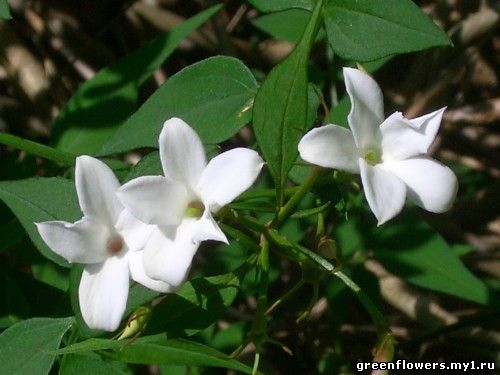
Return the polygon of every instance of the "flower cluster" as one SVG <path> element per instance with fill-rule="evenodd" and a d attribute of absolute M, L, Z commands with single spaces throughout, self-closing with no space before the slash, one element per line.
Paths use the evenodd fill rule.
<path fill-rule="evenodd" d="M 79 302 L 83 318 L 89 327 L 113 332 L 118 328 L 126 306 L 130 278 L 153 290 L 165 293 L 175 291 L 185 279 L 200 242 L 209 239 L 228 242 L 212 215 L 251 186 L 257 177 L 263 165 L 263 161 L 255 151 L 242 148 L 233 149 L 216 156 L 207 164 L 204 150 L 198 135 L 184 122 L 176 117 L 165 122 L 159 141 L 161 162 L 165 176 L 144 176 L 131 181 L 121 187 L 113 173 L 103 162 L 88 156 L 81 156 L 76 159 L 75 182 L 79 204 L 84 216 L 78 222 L 50 221 L 36 224 L 42 238 L 53 251 L 71 262 L 85 264 L 79 287 Z"/>
<path fill-rule="evenodd" d="M 185 280 L 200 242 L 207 240 L 229 242 L 212 216 L 251 186 L 257 177 L 264 163 L 256 152 L 245 148 L 236 148 L 218 155 L 208 162 L 199 136 L 184 122 L 176 117 L 165 122 L 159 138 L 160 157 L 164 175 L 139 177 L 121 186 L 111 170 L 103 163 L 89 156 L 76 158 L 75 183 L 83 218 L 75 223 L 56 221 L 38 223 L 37 227 L 42 238 L 54 251 L 69 261 L 85 264 L 79 288 L 79 300 L 83 318 L 90 328 L 112 331 L 118 327 L 125 309 L 130 278 L 153 290 L 165 293 L 175 291 Z M 304 136 L 298 146 L 301 157 L 306 161 L 324 167 L 360 173 L 367 200 L 380 225 L 399 213 L 407 196 L 418 205 L 429 211 L 442 212 L 449 208 L 457 193 L 457 179 L 451 170 L 425 155 L 436 136 L 444 109 L 410 120 L 397 111 L 384 120 L 382 92 L 373 79 L 359 70 L 344 68 L 344 75 L 347 91 L 351 101 L 351 110 L 348 116 L 349 129 L 331 124 L 313 129 Z"/>

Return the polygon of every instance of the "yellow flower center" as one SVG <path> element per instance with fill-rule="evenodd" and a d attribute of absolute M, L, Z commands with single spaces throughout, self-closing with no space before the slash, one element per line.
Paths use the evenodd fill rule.
<path fill-rule="evenodd" d="M 204 206 L 202 202 L 198 201 L 194 201 L 189 204 L 184 214 L 185 217 L 194 218 L 200 218 L 202 215 L 205 207 Z"/>
<path fill-rule="evenodd" d="M 369 149 L 365 152 L 364 157 L 364 159 L 368 164 L 373 166 L 381 162 L 381 154 L 380 150 L 376 149 Z"/>

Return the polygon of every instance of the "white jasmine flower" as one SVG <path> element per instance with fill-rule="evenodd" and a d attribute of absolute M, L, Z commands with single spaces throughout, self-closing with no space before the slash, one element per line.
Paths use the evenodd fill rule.
<path fill-rule="evenodd" d="M 194 255 L 201 241 L 206 240 L 215 240 L 227 243 L 227 239 L 211 215 L 230 202 L 253 184 L 263 165 L 263 161 L 255 151 L 244 148 L 236 148 L 216 156 L 207 163 L 206 157 L 201 141 L 192 128 L 181 119 L 173 118 L 165 122 L 159 138 L 160 155 L 164 176 L 146 176 L 135 179 L 122 186 L 118 193 L 119 199 L 138 218 L 146 223 L 158 225 L 159 229 L 154 232 L 144 251 L 144 266 L 147 274 L 154 279 L 162 280 L 174 287 L 179 286 L 184 281 Z"/>
<path fill-rule="evenodd" d="M 79 204 L 84 215 L 82 219 L 74 223 L 62 221 L 50 221 L 35 224 L 42 238 L 52 250 L 70 262 L 85 264 L 79 287 L 79 301 L 83 319 L 90 328 L 112 331 L 118 328 L 126 306 L 130 276 L 136 281 L 152 289 L 162 292 L 168 292 L 172 288 L 167 284 L 147 277 L 142 266 L 142 250 L 154 227 L 145 224 L 136 219 L 117 199 L 116 192 L 120 185 L 113 173 L 105 164 L 89 156 L 81 156 L 76 159 L 75 182 Z"/>
<path fill-rule="evenodd" d="M 368 75 L 356 69 L 344 68 L 344 75 L 347 92 L 351 101 L 351 110 L 348 116 L 348 122 L 351 130 L 331 124 L 314 129 L 307 133 L 299 143 L 299 153 L 304 160 L 320 166 L 338 169 L 360 174 L 367 200 L 380 225 L 397 215 L 403 207 L 406 195 L 418 205 L 429 211 L 437 213 L 444 212 L 450 208 L 455 198 L 458 186 L 456 177 L 450 169 L 425 155 L 434 139 L 439 128 L 444 108 L 423 116 L 411 120 L 407 119 L 398 111 L 384 120 L 382 92 L 376 82 Z"/>

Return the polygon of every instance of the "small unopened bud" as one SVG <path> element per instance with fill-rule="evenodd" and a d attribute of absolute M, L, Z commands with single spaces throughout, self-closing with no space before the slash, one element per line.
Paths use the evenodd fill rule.
<path fill-rule="evenodd" d="M 150 307 L 140 306 L 131 314 L 127 322 L 127 324 L 118 338 L 118 340 L 127 339 L 125 338 L 134 337 L 140 335 L 145 328 L 151 316 L 152 310 Z"/>
<path fill-rule="evenodd" d="M 378 363 L 383 362 L 387 363 L 392 361 L 394 357 L 394 347 L 396 343 L 395 339 L 392 333 L 385 333 L 379 340 L 376 347 L 373 351 L 374 357 L 373 361 Z M 379 369 L 371 371 L 371 375 L 385 375 L 389 374 L 389 370 L 382 370 Z"/>
<path fill-rule="evenodd" d="M 338 263 L 340 263 L 341 251 L 337 244 L 335 240 L 323 236 L 319 242 L 317 249 L 318 254 L 329 260 L 334 260 Z"/>

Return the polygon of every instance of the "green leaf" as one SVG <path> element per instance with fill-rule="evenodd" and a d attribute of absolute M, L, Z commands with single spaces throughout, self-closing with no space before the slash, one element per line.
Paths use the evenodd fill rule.
<path fill-rule="evenodd" d="M 240 269 L 226 274 L 210 277 L 193 279 L 188 282 L 175 294 L 168 294 L 164 300 L 154 307 L 150 321 L 144 332 L 147 334 L 166 332 L 168 337 L 175 337 L 187 335 L 191 335 L 207 327 L 220 318 L 234 300 L 239 290 L 240 281 L 247 269 L 248 265 L 246 262 Z"/>
<path fill-rule="evenodd" d="M 71 317 L 58 319 L 42 318 L 36 318 L 20 322 L 6 329 L 0 336 L 0 354 L 1 372 L 5 374 L 14 375 L 19 375 L 48 374 L 52 365 L 56 355 L 54 351 L 59 347 L 62 338 L 65 333 L 71 326 L 73 320 Z"/>
<path fill-rule="evenodd" d="M 112 350 L 115 352 L 108 352 L 109 356 L 126 363 L 143 364 L 174 365 L 207 366 L 223 367 L 233 369 L 247 373 L 251 372 L 250 368 L 216 350 L 201 344 L 179 339 L 167 339 L 165 335 L 160 334 L 158 335 L 142 337 L 136 340 L 91 339 L 57 350 L 56 354 L 62 354 L 83 353 L 91 351 L 106 350 Z"/>
<path fill-rule="evenodd" d="M 330 123 L 345 127 L 348 127 L 348 123 L 347 118 L 350 111 L 351 105 L 348 95 L 345 95 L 337 104 L 329 113 L 329 121 Z"/>
<path fill-rule="evenodd" d="M 262 12 L 274 12 L 294 8 L 299 8 L 309 10 L 313 9 L 314 4 L 314 0 L 271 0 L 273 1 L 265 0 L 248 0 L 255 8 Z"/>
<path fill-rule="evenodd" d="M 18 287 L 21 293 L 28 305 L 28 315 L 22 315 L 19 317 L 26 318 L 33 316 L 40 316 L 63 317 L 71 315 L 71 308 L 67 296 L 67 294 L 58 289 L 37 280 L 23 272 L 0 266 L 0 272 L 5 277 L 11 279 Z M 16 288 L 5 294 L 7 295 L 18 292 Z M 6 300 L 12 302 L 17 299 L 13 297 Z M 8 309 L 9 303 L 4 304 Z"/>
<path fill-rule="evenodd" d="M 163 172 L 159 154 L 157 150 L 144 156 L 130 171 L 126 177 L 125 181 L 129 181 L 138 177 L 149 175 L 163 175 Z"/>
<path fill-rule="evenodd" d="M 132 374 L 132 372 L 127 369 L 125 365 L 116 361 L 110 361 L 102 359 L 99 355 L 70 355 L 66 357 L 61 368 L 60 375 L 79 375 L 83 374 L 102 375 L 121 375 Z"/>
<path fill-rule="evenodd" d="M 219 367 L 236 370 L 248 374 L 252 374 L 252 369 L 245 365 L 216 350 L 202 344 L 185 340 L 168 340 L 164 337 L 160 337 L 156 342 L 146 342 L 138 341 L 116 352 L 113 356 L 114 358 L 128 363 L 141 364 L 175 365 L 203 366 Z"/>
<path fill-rule="evenodd" d="M 98 338 L 91 338 L 84 341 L 72 344 L 63 348 L 56 350 L 55 353 L 59 355 L 66 354 L 80 354 L 88 352 L 95 351 L 115 349 L 120 349 L 129 344 L 129 340 L 121 340 Z M 147 338 L 145 337 L 138 340 L 152 339 L 151 337 Z"/>
<path fill-rule="evenodd" d="M 375 257 L 391 272 L 418 286 L 446 293 L 485 305 L 489 302 L 489 293 L 485 284 L 467 269 L 440 235 L 427 224 L 413 215 L 405 215 L 388 225 L 375 229 L 367 241 L 367 247 L 373 249 Z"/>
<path fill-rule="evenodd" d="M 276 38 L 285 40 L 296 44 L 301 38 L 308 23 L 311 13 L 303 9 L 290 9 L 279 12 L 264 15 L 253 20 L 252 19 L 252 24 L 261 30 Z"/>
<path fill-rule="evenodd" d="M 300 139 L 309 124 L 307 123 L 308 107 L 308 86 L 307 67 L 309 59 L 309 53 L 319 27 L 320 13 L 324 2 L 318 1 L 302 38 L 294 50 L 285 60 L 272 70 L 262 85 L 256 97 L 253 112 L 253 122 L 256 137 L 277 187 L 277 196 L 279 205 L 283 204 L 283 190 L 287 175 L 298 155 L 297 145 Z"/>
<path fill-rule="evenodd" d="M 31 178 L 29 179 L 0 182 L 0 197 L 13 212 L 19 220 L 33 242 L 44 256 L 62 266 L 68 267 L 68 263 L 64 259 L 53 252 L 44 242 L 39 235 L 34 223 L 53 220 L 64 220 L 73 222 L 79 219 L 82 215 L 78 205 L 74 183 L 69 180 L 61 178 Z"/>
<path fill-rule="evenodd" d="M 198 134 L 204 143 L 218 143 L 228 139 L 238 132 L 241 127 L 250 121 L 252 104 L 257 88 L 257 84 L 250 70 L 240 61 L 232 57 L 216 56 L 196 63 L 182 70 L 167 80 L 115 134 L 103 147 L 103 153 L 114 153 L 126 151 L 140 147 L 158 147 L 158 137 L 164 122 L 171 117 L 180 117 L 190 125 Z"/>
<path fill-rule="evenodd" d="M 3 19 L 10 19 L 12 18 L 8 4 L 6 0 L 0 0 L 0 18 Z"/>
<path fill-rule="evenodd" d="M 394 54 L 417 51 L 436 46 L 450 46 L 451 42 L 445 33 L 436 25 L 410 0 L 379 0 L 375 1 L 369 0 L 330 0 L 324 10 L 324 21 L 330 45 L 335 52 L 344 58 L 359 61 L 367 61 Z"/>
<path fill-rule="evenodd" d="M 161 35 L 137 50 L 98 72 L 94 77 L 83 84 L 62 110 L 55 122 L 54 129 L 54 136 L 58 138 L 56 145 L 59 149 L 76 154 L 96 154 L 105 142 L 128 117 L 137 109 L 139 94 L 139 88 L 151 75 L 172 53 L 181 41 L 194 30 L 200 26 L 221 9 L 222 5 L 216 5 L 196 15 L 175 28 L 170 33 Z"/>

